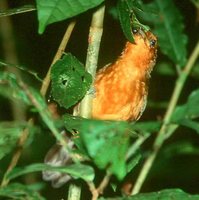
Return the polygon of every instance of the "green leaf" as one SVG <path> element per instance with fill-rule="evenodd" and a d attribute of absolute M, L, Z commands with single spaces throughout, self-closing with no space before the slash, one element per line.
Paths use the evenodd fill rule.
<path fill-rule="evenodd" d="M 39 193 L 38 193 L 32 189 L 31 185 L 24 185 L 17 183 L 13 183 L 8 185 L 4 187 L 1 187 L 0 190 L 0 196 L 10 198 L 16 200 L 45 200 L 45 198 L 41 197 Z"/>
<path fill-rule="evenodd" d="M 0 160 L 10 152 L 16 147 L 16 144 L 22 132 L 25 127 L 25 124 L 20 123 L 8 122 L 1 122 L 0 125 Z"/>
<path fill-rule="evenodd" d="M 151 22 L 154 26 L 154 32 L 157 34 L 158 38 L 158 42 L 160 46 L 162 52 L 166 55 L 174 62 L 182 67 L 185 65 L 187 58 L 187 52 L 186 48 L 187 42 L 187 37 L 184 33 L 184 26 L 181 13 L 179 11 L 175 5 L 173 0 L 168 0 L 164 1 L 160 0 L 155 0 L 149 4 L 143 5 L 144 9 L 145 10 L 151 10 L 155 11 L 151 14 L 147 13 L 146 19 Z M 155 14 L 153 13 L 156 12 Z"/>
<path fill-rule="evenodd" d="M 83 64 L 78 61 L 75 57 L 70 54 L 66 54 L 62 59 L 56 62 L 53 66 L 51 71 L 52 89 L 52 95 L 55 100 L 62 106 L 66 108 L 68 108 L 73 105 L 77 103 L 80 99 L 84 97 L 91 84 L 92 80 L 92 78 L 90 74 L 85 71 Z"/>
<path fill-rule="evenodd" d="M 109 171 L 114 174 L 120 179 L 124 177 L 128 171 L 132 169 L 139 161 L 141 155 L 133 155 L 134 157 L 130 159 L 126 162 L 127 149 L 129 146 L 129 137 L 137 138 L 140 133 L 145 135 L 159 130 L 161 123 L 157 122 L 139 122 L 130 124 L 125 122 L 100 121 L 96 120 L 91 120 L 72 116 L 67 114 L 63 116 L 65 128 L 71 132 L 75 131 L 79 131 L 79 136 L 74 141 L 81 153 L 92 158 L 94 162 L 99 168 L 103 169 L 108 168 Z M 137 132 L 138 130 L 139 133 L 132 133 L 132 130 Z"/>
<path fill-rule="evenodd" d="M 199 195 L 193 195 L 186 193 L 180 189 L 166 189 L 161 191 L 148 193 L 143 194 L 139 194 L 129 197 L 125 197 L 103 198 L 99 198 L 99 200 L 197 200 L 199 199 Z"/>
<path fill-rule="evenodd" d="M 92 120 L 88 120 L 83 122 L 80 131 L 80 139 L 83 143 L 87 151 L 89 156 L 93 159 L 94 163 L 101 169 L 107 168 L 111 173 L 115 175 L 121 180 L 127 173 L 127 169 L 126 165 L 125 158 L 129 144 L 128 123 L 124 122 L 113 122 Z"/>
<path fill-rule="evenodd" d="M 134 169 L 134 168 L 139 162 L 141 158 L 142 157 L 140 153 L 136 153 L 135 157 L 134 155 L 133 158 L 130 159 L 130 161 L 128 161 L 127 167 L 127 171 L 128 173 Z"/>
<path fill-rule="evenodd" d="M 121 26 L 122 29 L 125 36 L 127 40 L 133 43 L 134 41 L 132 30 L 132 28 L 140 28 L 140 27 L 144 29 L 146 31 L 150 29 L 146 26 L 140 23 L 135 14 L 136 10 L 141 11 L 141 5 L 139 1 L 137 0 L 119 0 L 118 3 L 117 7 L 119 19 Z"/>
<path fill-rule="evenodd" d="M 186 103 L 183 105 L 177 107 L 174 112 L 172 116 L 171 122 L 175 123 L 179 123 L 185 119 L 194 119 L 198 117 L 199 117 L 199 89 L 198 89 L 194 91 L 189 95 L 187 103 Z"/>
<path fill-rule="evenodd" d="M 52 0 L 48 1 L 44 0 L 36 0 L 38 13 L 39 28 L 39 32 L 40 34 L 43 33 L 47 25 L 52 23 L 60 21 L 66 19 L 70 18 L 86 11 L 97 6 L 103 2 L 105 0 L 80 0 L 76 1 L 72 0 Z"/>
<path fill-rule="evenodd" d="M 129 41 L 133 43 L 134 41 L 132 30 L 132 25 L 130 15 L 130 11 L 128 7 L 127 1 L 119 0 L 118 3 L 118 13 L 121 26 L 125 36 Z"/>
<path fill-rule="evenodd" d="M 29 173 L 41 171 L 55 171 L 71 175 L 74 178 L 80 178 L 86 181 L 92 181 L 94 178 L 94 171 L 92 167 L 79 163 L 69 165 L 65 166 L 58 167 L 52 166 L 46 164 L 42 164 L 38 163 L 39 164 L 33 164 L 25 167 L 15 168 L 7 175 L 7 179 L 13 179 L 19 176 Z"/>

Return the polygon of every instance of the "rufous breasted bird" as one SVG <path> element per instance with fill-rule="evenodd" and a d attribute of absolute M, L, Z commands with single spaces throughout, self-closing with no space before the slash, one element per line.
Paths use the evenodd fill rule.
<path fill-rule="evenodd" d="M 96 119 L 109 120 L 121 120 L 126 121 L 139 119 L 144 110 L 145 109 L 148 91 L 148 81 L 150 77 L 150 74 L 155 64 L 157 55 L 157 40 L 155 36 L 149 31 L 145 33 L 139 29 L 134 35 L 135 43 L 127 42 L 122 54 L 115 63 L 108 65 L 101 69 L 97 73 L 94 86 L 95 86 L 95 96 L 93 100 L 93 104 L 92 117 Z"/>
<path fill-rule="evenodd" d="M 146 106 L 148 91 L 148 82 L 152 70 L 156 62 L 157 52 L 157 38 L 149 31 L 145 32 L 142 30 L 133 30 L 134 39 L 134 43 L 127 42 L 125 47 L 120 57 L 112 64 L 110 64 L 100 69 L 96 75 L 96 78 L 94 82 L 95 92 L 92 104 L 92 118 L 101 120 L 134 121 L 139 119 L 143 112 Z M 58 166 L 67 164 L 70 159 L 66 152 L 57 144 L 54 149 L 50 150 L 45 159 L 46 164 Z M 64 175 L 57 172 L 56 173 L 50 172 L 43 172 L 43 179 L 52 181 L 53 186 L 59 187 L 70 179 L 70 176 L 66 174 Z"/>

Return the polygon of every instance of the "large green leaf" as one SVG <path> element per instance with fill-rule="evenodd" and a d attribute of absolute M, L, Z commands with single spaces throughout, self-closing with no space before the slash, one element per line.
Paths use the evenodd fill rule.
<path fill-rule="evenodd" d="M 63 58 L 57 61 L 53 66 L 51 71 L 52 89 L 52 95 L 55 100 L 62 106 L 66 108 L 68 108 L 73 105 L 77 103 L 86 93 L 89 88 L 92 81 L 92 78 L 90 74 L 85 71 L 83 64 L 78 61 L 75 57 L 70 54 L 66 54 Z"/>
<path fill-rule="evenodd" d="M 125 160 L 127 151 L 129 144 L 129 130 L 128 123 L 122 122 L 109 122 L 93 120 L 84 121 L 80 130 L 80 138 L 85 146 L 86 150 L 88 151 L 88 155 L 92 158 L 94 162 L 99 168 L 103 169 L 107 168 L 110 172 L 118 177 L 118 179 L 122 179 L 126 175 L 127 171 L 126 162 Z"/>
<path fill-rule="evenodd" d="M 66 166 L 62 166 L 58 167 L 52 166 L 45 164 L 37 163 L 39 164 L 34 164 L 27 166 L 13 169 L 7 176 L 8 179 L 12 179 L 25 174 L 33 172 L 41 171 L 45 170 L 46 171 L 55 171 L 71 175 L 74 178 L 80 178 L 85 180 L 86 181 L 92 181 L 94 178 L 94 171 L 92 167 L 79 163 L 73 164 Z"/>
<path fill-rule="evenodd" d="M 39 27 L 39 33 L 43 33 L 47 25 L 52 23 L 60 21 L 65 19 L 70 18 L 88 10 L 89 9 L 95 7 L 103 2 L 105 0 L 75 0 L 77 1 L 71 0 L 49 0 L 51 1 L 43 0 L 36 0 L 38 13 Z"/>
<path fill-rule="evenodd" d="M 154 0 L 149 4 L 143 5 L 144 9 L 149 11 L 145 17 L 146 20 L 151 22 L 154 26 L 154 32 L 157 34 L 158 38 L 158 42 L 160 46 L 162 52 L 170 58 L 174 62 L 179 65 L 183 67 L 186 61 L 187 57 L 187 52 L 186 47 L 187 41 L 187 37 L 184 33 L 184 26 L 181 13 L 179 11 L 175 5 L 173 0 L 168 0 L 164 1 L 160 0 Z"/>
<path fill-rule="evenodd" d="M 38 193 L 32 189 L 31 185 L 24 185 L 17 183 L 13 183 L 8 185 L 4 187 L 1 187 L 0 190 L 0 196 L 9 198 L 9 199 L 20 200 L 46 200 L 42 197 L 41 197 L 39 193 Z"/>
<path fill-rule="evenodd" d="M 157 122 L 141 122 L 129 124 L 130 123 L 124 122 L 102 121 L 86 119 L 65 114 L 63 117 L 65 128 L 71 132 L 79 132 L 78 136 L 74 141 L 81 153 L 92 158 L 94 162 L 99 168 L 103 169 L 107 168 L 110 172 L 114 174 L 120 179 L 121 179 L 131 170 L 135 167 L 141 158 L 139 153 L 137 153 L 137 149 L 128 159 L 126 162 L 127 156 L 127 152 L 129 148 L 129 138 L 131 137 L 135 139 L 143 136 L 143 133 L 147 137 L 149 133 L 154 132 L 159 130 L 161 123 Z"/>
<path fill-rule="evenodd" d="M 138 194 L 130 197 L 126 197 L 104 198 L 99 198 L 99 200 L 197 200 L 199 199 L 199 195 L 193 195 L 186 193 L 183 191 L 179 189 L 166 189 L 161 191 L 148 193 Z"/>

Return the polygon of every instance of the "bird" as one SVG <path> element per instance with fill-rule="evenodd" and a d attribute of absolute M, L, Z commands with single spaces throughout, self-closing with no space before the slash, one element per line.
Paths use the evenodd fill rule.
<path fill-rule="evenodd" d="M 148 90 L 148 81 L 150 77 L 151 72 L 156 62 L 157 54 L 157 40 L 156 36 L 151 33 L 153 32 L 147 31 L 146 33 L 140 29 L 140 30 L 134 29 L 134 43 L 127 42 L 123 51 L 120 57 L 112 64 L 110 64 L 100 69 L 96 76 L 94 84 L 95 92 L 92 104 L 92 118 L 96 119 L 105 120 L 128 121 L 134 121 L 139 119 L 145 109 L 147 100 Z"/>
<path fill-rule="evenodd" d="M 93 119 L 104 120 L 125 121 L 129 121 L 129 122 L 138 120 L 141 116 L 146 107 L 148 92 L 148 87 L 149 79 L 157 58 L 157 37 L 150 31 L 145 32 L 141 29 L 134 29 L 133 31 L 134 43 L 127 41 L 124 49 L 116 61 L 101 68 L 97 73 L 94 82 L 94 96 L 92 102 L 92 112 L 91 116 Z M 50 149 L 45 158 L 44 163 L 55 166 L 63 166 L 71 163 L 71 159 L 68 152 L 58 143 Z M 71 179 L 71 176 L 57 172 L 43 171 L 43 179 L 52 182 L 52 186 L 56 188 L 61 186 Z M 69 144 L 70 148 L 74 148 L 74 143 L 70 138 L 66 137 Z"/>

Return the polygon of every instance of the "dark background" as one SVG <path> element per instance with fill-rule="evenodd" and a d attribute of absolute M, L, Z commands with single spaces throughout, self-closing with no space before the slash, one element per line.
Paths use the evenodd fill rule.
<path fill-rule="evenodd" d="M 190 142 L 195 148 L 199 146 L 198 136 L 194 132 L 189 129 L 182 127 L 167 141 L 159 155 L 144 186 L 143 191 L 156 191 L 165 188 L 180 188 L 189 193 L 199 193 L 198 185 L 199 181 L 199 151 L 194 153 L 179 154 L 177 150 L 173 150 L 168 154 L 167 147 L 177 142 Z M 47 71 L 51 63 L 70 20 L 67 20 L 49 25 L 42 36 L 37 33 L 38 25 L 36 11 L 11 16 L 18 60 L 19 64 L 24 66 L 37 72 L 41 78 L 45 77 Z M 168 102 L 170 98 L 177 76 L 175 69 L 171 75 L 160 74 L 158 70 L 161 66 L 162 61 L 173 67 L 171 61 L 159 51 L 158 56 L 158 63 L 152 74 L 149 91 L 149 103 L 146 110 L 142 116 L 141 121 L 162 119 L 165 111 L 165 107 L 160 108 L 153 105 L 159 102 Z M 105 16 L 104 29 L 99 58 L 99 67 L 114 61 L 121 52 L 126 41 L 124 36 L 120 27 L 119 21 L 110 14 L 110 10 L 115 6 L 116 1 L 107 1 L 107 7 Z M 92 16 L 92 10 L 91 10 L 77 17 L 77 23 L 71 38 L 65 52 L 70 52 L 78 58 L 83 64 L 85 62 L 87 47 L 87 41 L 90 21 Z M 37 162 L 42 162 L 45 155 L 49 148 L 54 142 L 54 138 L 45 127 L 41 127 L 34 138 L 30 139 L 31 145 L 25 150 L 18 165 L 25 165 Z M 185 31 L 188 36 L 189 40 L 187 48 L 189 56 L 198 38 L 198 30 L 197 11 L 190 1 L 184 0 L 175 2 L 177 6 L 184 17 Z M 52 189 L 49 183 L 43 183 L 41 179 L 41 174 L 29 174 L 24 178 L 19 179 L 20 181 L 28 184 L 36 182 L 42 182 L 45 186 L 41 193 L 48 199 L 59 199 L 66 194 L 68 186 L 57 189 Z M 182 93 L 179 104 L 185 102 L 190 92 L 198 87 L 199 76 L 195 71 L 188 80 Z M 1 96 L 0 99 L 0 120 L 13 120 L 10 103 L 7 99 Z M 8 1 L 9 7 L 14 8 L 29 4 L 35 4 L 35 2 L 30 0 L 20 0 L 16 1 Z M 41 83 L 28 75 L 23 73 L 23 79 L 29 84 L 39 89 Z M 2 176 L 10 160 L 12 153 L 0 162 L 0 175 Z M 0 44 L 0 60 L 4 58 L 3 50 Z M 85 186 L 82 199 L 86 199 L 87 189 L 86 184 Z M 145 146 L 147 150 L 153 140 L 152 137 Z M 133 180 L 136 175 L 130 175 L 129 178 Z M 137 166 L 136 173 L 141 169 Z M 199 67 L 199 62 L 196 66 Z"/>

